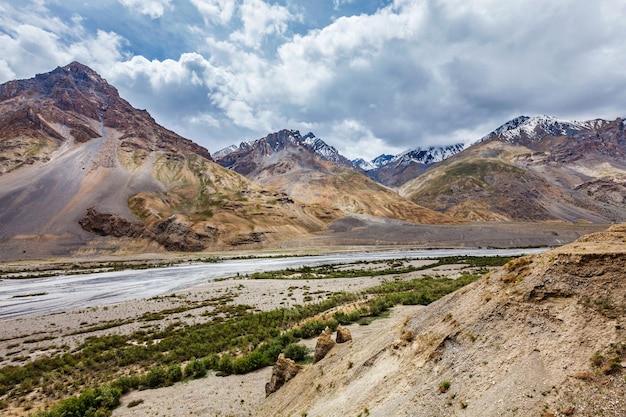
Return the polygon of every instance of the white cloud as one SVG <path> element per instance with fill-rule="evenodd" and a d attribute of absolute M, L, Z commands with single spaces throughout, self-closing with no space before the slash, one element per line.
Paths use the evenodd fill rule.
<path fill-rule="evenodd" d="M 371 160 L 384 153 L 396 154 L 402 152 L 404 148 L 391 146 L 384 140 L 375 136 L 375 135 L 367 126 L 356 120 L 346 119 L 333 124 L 329 132 L 325 133 L 324 139 L 329 142 L 338 144 L 337 149 L 345 156 L 350 159 L 362 158 L 367 160 Z"/>
<path fill-rule="evenodd" d="M 165 10 L 171 8 L 171 0 L 119 0 L 119 2 L 130 9 L 143 14 L 147 15 L 153 19 L 159 18 L 164 14 Z"/>
<path fill-rule="evenodd" d="M 16 75 L 11 69 L 9 65 L 6 60 L 0 60 L 0 80 L 10 80 L 15 79 Z M 3 36 L 0 36 L 0 43 L 4 42 Z"/>
<path fill-rule="evenodd" d="M 335 18 L 348 3 L 340 0 L 312 5 L 327 14 L 318 20 L 332 23 L 294 32 L 312 22 L 305 6 L 257 0 L 192 0 L 188 2 L 120 0 L 126 7 L 172 25 L 179 37 L 150 50 L 149 19 L 129 12 L 125 20 L 138 26 L 93 27 L 88 4 L 57 17 L 41 2 L 6 0 L 0 4 L 0 83 L 16 77 L 26 78 L 76 59 L 93 67 L 119 89 L 122 95 L 138 107 L 146 107 L 159 122 L 214 150 L 245 139 L 255 139 L 280 128 L 309 129 L 351 157 L 365 151 L 371 155 L 419 146 L 476 138 L 518 114 L 553 114 L 562 118 L 613 117 L 623 115 L 626 104 L 626 44 L 622 41 L 626 6 L 622 1 L 543 0 L 398 0 L 374 13 Z M 101 0 L 122 9 L 117 0 Z M 353 11 L 361 3 L 353 1 L 348 8 Z"/>
<path fill-rule="evenodd" d="M 259 48 L 264 40 L 269 35 L 283 35 L 288 27 L 288 22 L 295 19 L 297 16 L 292 15 L 286 7 L 275 4 L 270 5 L 261 0 L 244 0 L 239 9 L 243 24 L 243 28 L 231 34 L 230 39 L 243 45 L 248 47 Z"/>
<path fill-rule="evenodd" d="M 334 10 L 338 11 L 341 7 L 341 6 L 345 4 L 349 4 L 354 3 L 354 0 L 333 0 Z"/>
<path fill-rule="evenodd" d="M 206 24 L 211 23 L 228 24 L 232 18 L 237 4 L 237 0 L 191 0 L 191 2 L 203 16 Z"/>

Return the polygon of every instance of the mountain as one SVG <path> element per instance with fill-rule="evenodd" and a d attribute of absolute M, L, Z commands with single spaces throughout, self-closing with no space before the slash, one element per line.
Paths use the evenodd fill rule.
<path fill-rule="evenodd" d="M 265 137 L 254 141 L 242 142 L 239 146 L 233 145 L 216 152 L 217 159 L 221 165 L 234 170 L 244 175 L 253 174 L 254 170 L 251 166 L 244 166 L 246 160 L 252 159 L 248 155 L 253 154 L 257 157 L 266 157 L 286 150 L 299 149 L 324 162 L 330 162 L 347 167 L 353 168 L 353 163 L 343 156 L 333 147 L 327 144 L 310 132 L 303 137 L 299 131 L 283 130 L 278 132 L 272 133 Z"/>
<path fill-rule="evenodd" d="M 378 167 L 372 163 L 374 162 L 369 162 L 365 160 L 362 158 L 358 158 L 353 160 L 352 159 L 352 163 L 355 167 L 364 171 L 369 171 L 377 168 Z"/>
<path fill-rule="evenodd" d="M 141 249 L 194 250 L 251 243 L 257 245 L 317 231 L 336 218 L 334 212 L 297 202 L 283 194 L 260 187 L 241 176 L 216 164 L 206 149 L 158 125 L 146 111 L 136 109 L 118 95 L 117 90 L 89 68 L 77 62 L 27 80 L 10 81 L 0 86 L 0 245 L 3 259 L 67 254 L 74 250 L 117 250 L 125 245 L 134 245 Z"/>
<path fill-rule="evenodd" d="M 370 161 L 366 161 L 362 158 L 359 158 L 352 160 L 353 165 L 358 168 L 364 171 L 371 171 L 380 168 L 390 162 L 395 156 L 387 154 L 382 154 L 375 158 Z"/>
<path fill-rule="evenodd" d="M 360 214 L 378 216 L 420 223 L 447 223 L 451 220 L 446 216 L 423 208 L 402 198 L 395 192 L 377 183 L 353 168 L 352 162 L 339 154 L 336 149 L 310 133 L 302 137 L 298 131 L 282 130 L 255 141 L 241 143 L 237 151 L 232 152 L 217 160 L 218 163 L 245 176 L 250 180 L 272 189 L 278 190 L 294 198 L 326 207 L 341 216 L 352 214 Z"/>
<path fill-rule="evenodd" d="M 466 146 L 465 144 L 457 144 L 441 147 L 433 146 L 423 149 L 418 147 L 407 151 L 391 158 L 386 155 L 382 155 L 371 161 L 375 168 L 367 171 L 367 175 L 379 182 L 388 186 L 399 186 L 416 177 L 425 171 L 433 165 L 442 161 L 462 151 Z"/>
<path fill-rule="evenodd" d="M 539 221 L 560 220 L 570 222 L 612 223 L 626 220 L 626 138 L 624 122 L 619 118 L 613 121 L 597 120 L 582 122 L 562 120 L 546 116 L 531 117 L 521 116 L 504 124 L 473 145 L 400 187 L 400 194 L 417 203 L 460 219 L 478 221 L 486 220 L 507 221 Z"/>
<path fill-rule="evenodd" d="M 623 416 L 626 393 L 624 378 L 626 363 L 626 304 L 623 296 L 626 292 L 626 281 L 622 278 L 626 265 L 626 225 L 619 225 L 607 231 L 586 236 L 569 245 L 540 254 L 516 259 L 467 286 L 423 308 L 401 309 L 384 323 L 373 322 L 365 336 L 333 347 L 324 359 L 303 369 L 292 379 L 262 403 L 258 415 L 389 416 L 415 415 L 420 416 Z"/>
<path fill-rule="evenodd" d="M 214 151 L 213 157 L 216 159 L 221 159 L 225 157 L 229 154 L 238 150 L 239 147 L 235 145 L 232 145 L 215 152 Z"/>

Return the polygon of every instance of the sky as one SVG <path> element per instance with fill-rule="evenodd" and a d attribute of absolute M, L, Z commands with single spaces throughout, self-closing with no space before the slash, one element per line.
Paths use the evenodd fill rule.
<path fill-rule="evenodd" d="M 150 0 L 3 0 L 0 4 L 0 82 L 31 77 L 77 61 L 91 67 L 119 90 L 121 96 L 138 108 L 147 109 L 158 123 L 214 151 L 283 129 L 312 132 L 349 158 L 371 159 L 383 153 L 396 154 L 413 148 L 476 141 L 517 115 L 548 115 L 570 120 L 613 119 L 626 116 L 626 0 Z"/>

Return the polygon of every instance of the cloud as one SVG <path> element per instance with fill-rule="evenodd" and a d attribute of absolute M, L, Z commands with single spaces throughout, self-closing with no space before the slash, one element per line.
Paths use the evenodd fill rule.
<path fill-rule="evenodd" d="M 342 153 L 353 159 L 360 157 L 370 160 L 382 154 L 397 154 L 405 150 L 405 148 L 392 146 L 384 140 L 375 136 L 375 134 L 366 126 L 356 120 L 352 120 L 346 119 L 333 124 L 328 131 L 322 133 L 325 139 L 331 143 L 342 143 Z"/>
<path fill-rule="evenodd" d="M 333 9 L 337 11 L 345 4 L 349 4 L 354 3 L 354 0 L 333 0 L 333 5 L 334 5 Z"/>
<path fill-rule="evenodd" d="M 166 9 L 171 8 L 171 0 L 119 0 L 119 2 L 130 9 L 143 14 L 147 15 L 153 19 L 158 18 L 162 16 Z"/>
<path fill-rule="evenodd" d="M 271 5 L 261 0 L 244 0 L 239 9 L 243 24 L 243 28 L 232 33 L 230 37 L 232 41 L 240 43 L 245 46 L 258 49 L 261 45 L 264 39 L 269 35 L 283 35 L 288 27 L 288 22 L 296 18 L 296 16 L 292 15 L 286 7 L 275 4 Z"/>
<path fill-rule="evenodd" d="M 232 20 L 236 5 L 236 0 L 191 0 L 191 2 L 203 16 L 206 24 L 212 23 L 227 24 Z"/>
<path fill-rule="evenodd" d="M 509 119 L 521 114 L 550 114 L 564 118 L 612 118 L 623 115 L 626 104 L 626 44 L 622 41 L 626 18 L 626 4 L 617 0 L 555 0 L 548 2 L 537 0 L 424 0 L 307 2 L 247 0 L 132 1 L 102 0 L 102 8 L 118 7 L 120 19 L 95 19 L 96 6 L 72 0 L 67 4 L 8 0 L 0 4 L 0 82 L 16 77 L 26 78 L 76 59 L 93 67 L 118 88 L 121 94 L 137 107 L 148 109 L 159 123 L 197 141 L 213 151 L 239 141 L 255 139 L 282 128 L 310 130 L 348 156 L 366 158 L 415 147 L 478 139 Z"/>

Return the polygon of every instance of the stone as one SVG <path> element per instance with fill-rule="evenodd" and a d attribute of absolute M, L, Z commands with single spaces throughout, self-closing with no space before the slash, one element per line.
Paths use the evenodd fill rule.
<path fill-rule="evenodd" d="M 337 329 L 336 339 L 336 343 L 344 343 L 350 341 L 352 341 L 352 338 L 350 330 L 346 328 L 339 326 Z"/>
<path fill-rule="evenodd" d="M 266 396 L 268 396 L 278 390 L 286 383 L 294 377 L 295 377 L 301 368 L 301 366 L 297 364 L 291 359 L 287 358 L 281 353 L 278 358 L 276 363 L 273 368 L 271 379 L 265 386 Z"/>
<path fill-rule="evenodd" d="M 313 363 L 316 363 L 325 357 L 326 355 L 332 348 L 335 344 L 331 337 L 331 330 L 327 327 L 318 338 L 317 341 L 314 354 Z"/>

